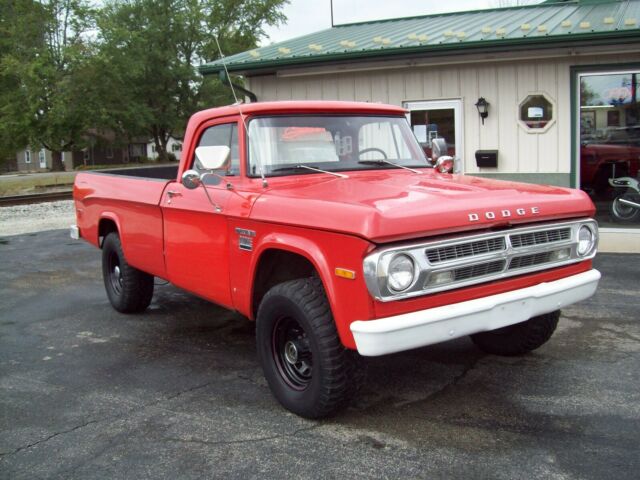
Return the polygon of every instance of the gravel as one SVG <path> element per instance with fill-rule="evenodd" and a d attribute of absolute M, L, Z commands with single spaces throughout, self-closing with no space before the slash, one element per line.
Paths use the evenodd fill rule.
<path fill-rule="evenodd" d="M 63 229 L 68 228 L 71 224 L 75 223 L 75 213 L 73 200 L 64 200 L 60 201 L 5 207 L 0 208 L 0 236 L 5 236 L 22 234 L 48 230 Z"/>

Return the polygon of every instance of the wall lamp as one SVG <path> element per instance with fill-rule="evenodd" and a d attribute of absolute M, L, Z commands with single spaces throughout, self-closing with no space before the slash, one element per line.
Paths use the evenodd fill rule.
<path fill-rule="evenodd" d="M 484 125 L 484 121 L 488 116 L 488 110 L 489 104 L 484 97 L 480 97 L 475 105 L 477 108 L 480 116 L 482 120 L 482 124 Z"/>

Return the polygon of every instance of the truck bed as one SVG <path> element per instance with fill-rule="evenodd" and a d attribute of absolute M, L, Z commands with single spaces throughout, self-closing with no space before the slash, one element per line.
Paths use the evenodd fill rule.
<path fill-rule="evenodd" d="M 169 165 L 155 166 L 131 168 L 110 169 L 92 173 L 111 175 L 116 175 L 120 176 L 142 178 L 164 180 L 172 180 L 176 179 L 178 170 L 178 164 L 174 165 Z"/>
<path fill-rule="evenodd" d="M 120 235 L 125 256 L 130 264 L 139 269 L 157 276 L 163 277 L 165 273 L 163 250 L 163 225 L 160 204 L 164 190 L 170 182 L 175 181 L 178 166 L 171 166 L 118 169 L 98 172 L 82 172 L 77 175 L 74 187 L 74 196 L 77 212 L 77 222 L 82 237 L 99 248 L 101 239 L 111 226 L 115 225 Z"/>

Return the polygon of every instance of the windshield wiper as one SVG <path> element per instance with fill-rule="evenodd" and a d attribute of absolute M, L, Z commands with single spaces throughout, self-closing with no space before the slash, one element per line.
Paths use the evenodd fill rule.
<path fill-rule="evenodd" d="M 387 164 L 400 168 L 405 169 L 417 174 L 421 174 L 423 173 L 419 171 L 412 168 L 395 163 L 385 159 L 378 159 L 374 160 L 359 160 L 358 163 L 361 164 L 376 164 L 378 165 Z"/>
<path fill-rule="evenodd" d="M 295 165 L 284 167 L 282 167 L 271 170 L 271 172 L 285 171 L 290 170 L 298 170 L 303 169 L 312 171 L 322 173 L 333 175 L 340 178 L 349 178 L 347 175 L 329 171 L 324 170 L 306 165 L 298 164 L 300 165 Z"/>

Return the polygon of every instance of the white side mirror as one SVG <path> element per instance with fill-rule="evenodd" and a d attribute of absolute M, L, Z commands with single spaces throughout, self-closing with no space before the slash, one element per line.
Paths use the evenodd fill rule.
<path fill-rule="evenodd" d="M 214 170 L 227 169 L 229 165 L 231 151 L 228 146 L 200 146 L 195 149 L 196 158 L 203 170 Z"/>

